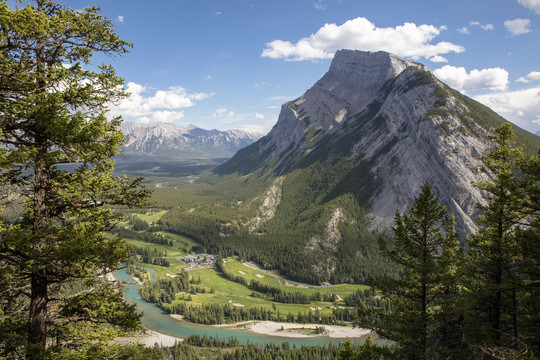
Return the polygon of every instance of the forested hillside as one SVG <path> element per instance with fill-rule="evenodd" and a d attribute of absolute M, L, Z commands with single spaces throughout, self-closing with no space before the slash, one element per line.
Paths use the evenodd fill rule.
<path fill-rule="evenodd" d="M 352 165 L 351 160 L 346 159 L 332 167 L 328 164 L 321 164 L 292 174 L 279 181 L 266 186 L 265 190 L 273 189 L 265 198 L 254 197 L 235 205 L 210 204 L 192 209 L 172 209 L 160 219 L 160 224 L 165 229 L 190 236 L 201 242 L 210 252 L 226 256 L 237 255 L 246 260 L 253 261 L 265 268 L 278 270 L 284 275 L 294 280 L 316 284 L 327 283 L 366 283 L 369 277 L 390 270 L 388 264 L 379 257 L 377 250 L 377 237 L 382 235 L 373 234 L 369 229 L 369 221 L 365 211 L 359 207 L 354 194 L 339 189 L 351 185 L 342 183 L 341 178 Z M 261 205 L 270 198 L 275 198 L 274 208 L 261 212 Z M 242 188 L 244 182 L 250 182 L 248 178 L 229 185 Z M 330 177 L 327 167 L 335 171 Z M 248 231 L 255 224 L 253 231 Z"/>

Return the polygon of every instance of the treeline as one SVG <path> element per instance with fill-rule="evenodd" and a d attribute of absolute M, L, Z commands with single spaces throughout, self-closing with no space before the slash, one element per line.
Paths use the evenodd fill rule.
<path fill-rule="evenodd" d="M 228 279 L 245 285 L 254 291 L 250 296 L 257 297 L 261 297 L 267 300 L 281 303 L 308 304 L 312 301 L 319 301 L 332 302 L 338 299 L 335 294 L 322 294 L 318 292 L 312 292 L 312 294 L 291 290 L 287 290 L 263 284 L 263 283 L 254 279 L 248 282 L 246 278 L 227 271 L 223 264 L 223 259 L 218 256 L 216 260 L 216 268 Z M 259 293 L 265 294 L 262 297 Z"/>
<path fill-rule="evenodd" d="M 141 240 L 142 241 L 155 244 L 168 246 L 172 247 L 174 245 L 174 241 L 171 238 L 155 232 L 159 231 L 159 227 L 153 227 L 143 231 L 137 231 L 127 228 L 113 228 L 110 232 L 118 234 L 123 236 L 124 238 Z"/>
<path fill-rule="evenodd" d="M 145 282 L 141 290 L 141 296 L 146 300 L 161 306 L 166 303 L 171 303 L 176 299 L 176 294 L 189 289 L 191 284 L 187 271 L 182 269 L 180 273 L 174 277 L 161 278 L 157 279 L 153 282 Z"/>
<path fill-rule="evenodd" d="M 379 309 L 384 313 L 391 313 L 393 309 L 392 303 L 385 297 L 377 294 L 373 288 L 362 290 L 355 291 L 353 294 L 344 297 L 344 301 L 347 306 L 357 308 L 362 311 L 366 311 L 375 309 Z"/>
<path fill-rule="evenodd" d="M 128 248 L 132 251 L 132 254 L 136 256 L 138 260 L 144 263 L 168 267 L 170 266 L 170 262 L 166 259 L 167 253 L 159 251 L 155 248 L 146 247 L 144 248 L 133 245 L 128 244 Z"/>
<path fill-rule="evenodd" d="M 359 359 L 378 360 L 389 358 L 391 353 L 386 346 L 374 346 L 370 336 L 362 345 L 354 345 L 348 338 L 339 346 L 332 344 L 321 346 L 303 346 L 299 347 L 293 346 L 286 342 L 280 345 L 270 343 L 263 345 L 250 343 L 241 346 L 236 338 L 230 338 L 226 340 L 198 335 L 190 335 L 184 342 L 177 342 L 171 347 L 164 347 L 156 344 L 152 349 L 147 349 L 145 355 L 147 360 L 196 360 L 200 359 L 219 360 L 308 360 L 316 359 L 321 360 L 355 360 Z"/>
<path fill-rule="evenodd" d="M 312 301 L 317 301 L 332 302 L 338 299 L 335 294 L 322 294 L 318 292 L 313 292 L 308 295 L 307 293 L 296 291 L 289 291 L 266 285 L 256 280 L 250 280 L 249 287 L 255 291 L 265 294 L 265 298 L 268 300 L 281 303 L 308 304 Z M 252 296 L 256 296 L 253 293 Z"/>
<path fill-rule="evenodd" d="M 339 308 L 333 309 L 331 314 L 321 314 L 318 310 L 306 312 L 298 312 L 296 315 L 290 312 L 283 316 L 278 309 L 275 313 L 269 309 L 249 307 L 249 308 L 237 307 L 231 304 L 205 304 L 198 306 L 190 305 L 185 302 L 180 302 L 168 303 L 162 302 L 160 305 L 166 312 L 183 315 L 186 320 L 202 324 L 220 324 L 256 320 L 285 322 L 308 323 L 330 325 L 344 325 L 356 319 L 356 311 L 348 308 L 343 309 Z"/>
<path fill-rule="evenodd" d="M 177 343 L 171 347 L 156 346 L 147 352 L 152 352 L 151 360 L 197 360 L 201 359 L 224 360 L 273 360 L 277 359 L 284 360 L 305 360 L 309 359 L 326 360 L 334 360 L 338 358 L 339 354 L 339 349 L 336 345 L 330 344 L 327 346 L 313 346 L 291 347 L 289 343 L 285 343 L 281 345 L 269 344 L 262 345 L 250 343 L 246 345 L 230 346 L 235 340 L 230 340 L 224 341 L 219 339 L 211 338 L 204 339 L 197 335 L 192 335 L 186 341 Z M 360 349 L 361 347 L 354 346 L 355 349 Z"/>
<path fill-rule="evenodd" d="M 427 182 L 423 186 L 411 209 L 404 214 L 396 213 L 394 224 L 395 241 L 391 244 L 381 242 L 381 252 L 403 270 L 400 277 L 382 276 L 373 279 L 373 286 L 386 294 L 393 307 L 391 313 L 369 309 L 360 312 L 360 325 L 372 329 L 385 338 L 395 342 L 394 357 L 414 359 L 445 358 L 460 359 L 535 359 L 540 350 L 540 156 L 525 157 L 521 149 L 514 146 L 512 127 L 507 123 L 496 129 L 495 146 L 483 155 L 484 169 L 489 180 L 473 184 L 486 194 L 487 202 L 479 207 L 483 214 L 477 218 L 478 230 L 467 239 L 466 248 L 459 243 L 453 216 L 449 215 Z"/>

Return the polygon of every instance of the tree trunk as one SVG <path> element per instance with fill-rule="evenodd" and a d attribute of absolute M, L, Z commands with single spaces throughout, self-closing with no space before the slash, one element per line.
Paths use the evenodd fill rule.
<path fill-rule="evenodd" d="M 41 359 L 41 350 L 45 349 L 46 345 L 47 324 L 46 326 L 48 300 L 47 291 L 47 283 L 43 269 L 42 271 L 33 273 L 31 276 L 31 291 L 30 314 L 30 320 L 28 336 L 28 341 L 31 346 L 28 347 L 28 359 Z"/>
<path fill-rule="evenodd" d="M 49 215 L 46 201 L 47 197 L 47 177 L 45 157 L 47 150 L 46 141 L 39 136 L 35 140 L 39 145 L 41 151 L 36 157 L 34 165 L 34 188 L 33 211 L 33 234 L 36 238 L 33 248 L 33 256 L 36 261 L 36 268 L 31 274 L 31 287 L 28 338 L 28 345 L 27 359 L 42 359 L 40 352 L 46 348 L 47 332 L 47 311 L 48 303 L 47 274 L 42 257 L 42 252 L 46 245 L 46 240 L 44 232 L 49 225 Z"/>

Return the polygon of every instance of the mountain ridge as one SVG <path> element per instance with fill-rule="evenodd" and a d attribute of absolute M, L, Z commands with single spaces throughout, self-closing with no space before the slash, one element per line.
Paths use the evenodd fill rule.
<path fill-rule="evenodd" d="M 172 158 L 177 157 L 214 158 L 224 158 L 231 157 L 240 149 L 249 145 L 258 139 L 262 135 L 249 133 L 241 130 L 232 130 L 222 131 L 214 129 L 210 130 L 203 129 L 193 125 L 183 127 L 170 123 L 141 123 L 125 122 L 120 126 L 125 136 L 124 153 L 128 154 L 151 155 L 151 156 Z"/>
<path fill-rule="evenodd" d="M 328 72 L 300 98 L 284 104 L 277 123 L 267 135 L 237 153 L 232 159 L 216 168 L 215 173 L 222 174 L 237 172 L 244 175 L 259 171 L 267 171 L 276 176 L 282 176 L 320 162 L 330 168 L 345 158 L 354 157 L 354 165 L 336 186 L 334 197 L 346 191 L 352 192 L 361 206 L 369 209 L 373 229 L 388 229 L 392 225 L 395 211 L 405 212 L 413 201 L 422 183 L 427 179 L 449 210 L 455 214 L 459 229 L 464 237 L 476 230 L 474 220 L 478 214 L 477 204 L 484 202 L 482 193 L 471 184 L 488 178 L 480 171 L 482 167 L 481 156 L 491 145 L 490 135 L 495 127 L 506 121 L 488 108 L 448 87 L 433 76 L 426 67 L 385 52 L 373 53 L 340 49 L 336 54 Z M 515 126 L 519 141 L 538 147 L 538 139 Z"/>

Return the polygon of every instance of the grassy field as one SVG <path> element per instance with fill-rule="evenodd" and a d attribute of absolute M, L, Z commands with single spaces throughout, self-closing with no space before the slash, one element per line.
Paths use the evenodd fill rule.
<path fill-rule="evenodd" d="M 290 312 L 296 314 L 299 312 L 308 312 L 318 308 L 321 314 L 326 314 L 332 312 L 331 306 L 335 306 L 337 304 L 326 302 L 312 302 L 309 304 L 289 304 L 275 303 L 267 300 L 252 296 L 253 291 L 244 285 L 227 279 L 213 269 L 197 269 L 189 271 L 190 276 L 195 279 L 201 278 L 201 286 L 210 289 L 214 289 L 215 293 L 197 294 L 192 296 L 192 301 L 189 303 L 193 305 L 210 304 L 223 304 L 230 303 L 236 306 L 264 308 L 273 312 L 279 311 L 283 316 Z M 337 305 L 344 305 L 340 300 Z"/>
<path fill-rule="evenodd" d="M 318 292 L 324 294 L 335 294 L 342 297 L 346 295 L 351 294 L 355 291 L 367 289 L 369 287 L 365 285 L 350 284 L 331 286 L 314 286 L 303 284 L 280 278 L 280 279 L 273 276 L 270 272 L 262 270 L 257 270 L 252 268 L 249 263 L 244 263 L 237 259 L 233 258 L 225 258 L 224 268 L 228 273 L 246 278 L 248 282 L 255 280 L 267 286 L 276 287 L 286 291 L 303 293 L 309 295 L 314 292 Z"/>
<path fill-rule="evenodd" d="M 146 221 L 150 225 L 156 222 L 166 213 L 167 213 L 167 210 L 163 210 L 159 211 L 149 212 L 145 214 L 136 213 L 136 216 L 142 220 Z"/>

